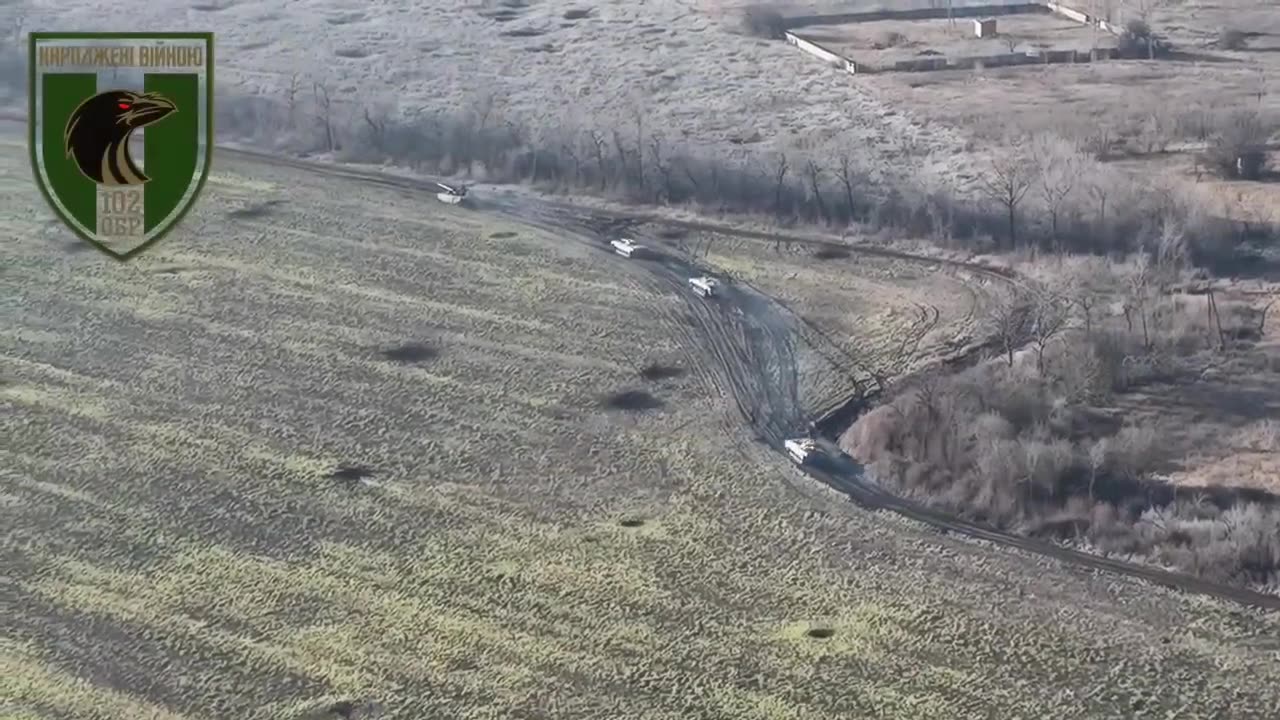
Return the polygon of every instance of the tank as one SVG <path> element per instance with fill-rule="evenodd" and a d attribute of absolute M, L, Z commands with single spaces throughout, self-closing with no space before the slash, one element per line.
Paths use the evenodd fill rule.
<path fill-rule="evenodd" d="M 703 276 L 701 277 L 690 278 L 688 282 L 695 293 L 702 297 L 707 298 L 713 297 L 717 294 L 719 287 L 719 282 L 713 278 Z"/>
<path fill-rule="evenodd" d="M 816 442 L 810 438 L 797 438 L 785 440 L 784 445 L 789 457 L 797 464 L 804 464 L 809 461 L 820 452 Z"/>
<path fill-rule="evenodd" d="M 622 238 L 611 241 L 611 245 L 616 253 L 625 257 L 635 257 L 644 252 L 645 248 L 632 240 L 626 238 Z"/>
<path fill-rule="evenodd" d="M 437 182 L 436 184 L 440 191 L 436 193 L 437 199 L 447 204 L 459 205 L 467 195 L 467 190 L 466 186 L 453 186 Z"/>

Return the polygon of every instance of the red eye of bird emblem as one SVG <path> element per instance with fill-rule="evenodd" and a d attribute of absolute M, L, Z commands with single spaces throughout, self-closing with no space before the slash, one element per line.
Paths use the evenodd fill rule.
<path fill-rule="evenodd" d="M 132 106 L 128 103 L 122 102 L 118 104 L 118 108 L 122 110 L 127 110 Z"/>

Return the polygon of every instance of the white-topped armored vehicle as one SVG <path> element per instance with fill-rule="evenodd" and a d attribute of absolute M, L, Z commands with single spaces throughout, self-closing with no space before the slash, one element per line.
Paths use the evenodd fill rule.
<path fill-rule="evenodd" d="M 439 190 L 436 194 L 437 199 L 444 203 L 456 205 L 461 204 L 467 195 L 467 187 L 464 185 L 454 186 L 438 182 L 436 184 Z"/>
<path fill-rule="evenodd" d="M 710 298 L 716 296 L 719 290 L 719 281 L 713 278 L 705 276 L 691 278 L 687 281 L 695 293 L 704 298 Z"/>
<path fill-rule="evenodd" d="M 816 441 L 810 438 L 799 438 L 795 439 L 788 439 L 783 442 L 788 455 L 796 464 L 801 465 L 811 461 L 820 455 L 821 451 Z"/>
<path fill-rule="evenodd" d="M 616 253 L 624 257 L 636 257 L 645 253 L 645 247 L 628 238 L 613 239 L 610 243 Z"/>

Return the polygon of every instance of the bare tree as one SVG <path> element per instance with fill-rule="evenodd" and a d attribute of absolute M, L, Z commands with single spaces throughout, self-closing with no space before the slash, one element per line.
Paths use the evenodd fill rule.
<path fill-rule="evenodd" d="M 1095 177 L 1089 184 L 1087 189 L 1091 199 L 1096 203 L 1097 210 L 1096 221 L 1099 231 L 1106 226 L 1108 198 L 1111 185 L 1107 178 Z"/>
<path fill-rule="evenodd" d="M 363 110 L 363 117 L 368 141 L 373 148 L 380 153 L 385 153 L 385 145 L 387 116 L 381 112 L 372 110 L 366 106 Z"/>
<path fill-rule="evenodd" d="M 490 90 L 473 96 L 469 101 L 468 112 L 471 121 L 463 125 L 454 135 L 456 143 L 450 149 L 450 155 L 458 162 L 468 167 L 477 159 L 477 149 L 484 153 L 489 144 L 484 140 L 494 118 L 497 102 L 495 94 Z M 513 135 L 522 135 L 520 129 L 508 121 L 507 126 Z M 491 165 L 494 158 L 490 155 L 482 158 Z"/>
<path fill-rule="evenodd" d="M 897 342 L 886 358 L 874 367 L 866 368 L 882 394 L 887 392 L 894 380 L 907 374 L 919 357 L 919 347 L 926 336 L 937 327 L 940 317 L 940 312 L 937 307 L 915 304 L 915 315 L 910 323 L 897 333 Z"/>
<path fill-rule="evenodd" d="M 624 182 L 630 177 L 630 171 L 628 159 L 628 151 L 625 149 L 622 134 L 615 128 L 611 134 L 621 173 L 621 177 Z M 641 149 L 637 146 L 637 150 Z"/>
<path fill-rule="evenodd" d="M 702 187 L 699 182 L 697 175 L 694 171 L 693 163 L 689 158 L 681 156 L 678 160 L 682 173 L 689 182 L 691 188 L 692 196 L 695 200 L 699 199 Z"/>
<path fill-rule="evenodd" d="M 607 188 L 608 177 L 605 148 L 607 140 L 603 133 L 598 130 L 592 129 L 589 134 L 589 138 L 592 144 L 591 149 L 596 160 L 598 175 L 599 173 L 599 185 L 601 192 Z"/>
<path fill-rule="evenodd" d="M 1099 26 L 1098 0 L 1090 0 L 1088 16 L 1090 20 L 1091 32 L 1091 51 L 1096 50 L 1098 46 L 1097 37 Z M 1094 59 L 1091 52 L 1091 59 Z"/>
<path fill-rule="evenodd" d="M 995 298 L 990 308 L 989 321 L 991 331 L 999 345 L 1008 365 L 1012 368 L 1015 352 L 1027 339 L 1033 315 L 1033 305 L 1029 300 L 1024 290 L 1016 288 Z"/>
<path fill-rule="evenodd" d="M 1150 332 L 1147 317 L 1148 310 L 1151 303 L 1151 297 L 1153 274 L 1149 259 L 1146 254 L 1139 254 L 1136 259 L 1136 265 L 1128 278 L 1123 310 L 1129 332 L 1134 332 L 1134 315 L 1138 318 L 1143 336 L 1144 349 L 1150 350 L 1151 345 Z"/>
<path fill-rule="evenodd" d="M 849 153 L 840 153 L 836 173 L 845 191 L 846 208 L 849 218 L 855 218 L 854 187 L 861 179 L 858 172 L 854 167 Z"/>
<path fill-rule="evenodd" d="M 806 174 L 809 181 L 809 185 L 822 221 L 829 224 L 830 220 L 825 202 L 821 192 L 819 180 L 822 174 L 822 168 L 812 159 L 807 162 L 806 169 Z"/>
<path fill-rule="evenodd" d="M 524 125 L 512 119 L 502 119 L 496 118 L 488 123 L 488 127 L 483 135 L 477 133 L 474 127 L 466 126 L 459 132 L 464 143 L 450 148 L 450 154 L 454 157 L 454 161 L 466 167 L 469 171 L 475 160 L 479 160 L 487 166 L 496 167 L 501 164 L 506 166 L 509 174 L 513 175 L 524 170 L 511 165 L 513 151 L 520 152 L 526 145 L 529 133 Z M 498 139 L 498 133 L 504 134 L 500 143 Z"/>
<path fill-rule="evenodd" d="M 580 137 L 576 132 L 572 132 L 561 143 L 561 150 L 564 155 L 570 159 L 573 164 L 573 185 L 577 187 L 582 185 L 582 158 L 578 151 Z"/>
<path fill-rule="evenodd" d="M 1264 99 L 1268 93 L 1268 85 L 1269 79 L 1267 74 L 1260 66 L 1256 71 L 1249 85 L 1249 94 L 1254 97 L 1259 107 L 1261 107 Z"/>
<path fill-rule="evenodd" d="M 1215 108 L 1202 106 L 1185 115 L 1186 123 L 1190 135 L 1203 144 L 1208 141 L 1216 124 L 1218 115 Z"/>
<path fill-rule="evenodd" d="M 1092 256 L 1080 259 L 1080 263 L 1060 279 L 1061 294 L 1080 311 L 1084 325 L 1083 329 L 1086 339 L 1092 337 L 1094 313 L 1099 303 L 1104 300 L 1106 290 L 1113 286 L 1111 267 L 1106 260 L 1097 256 Z"/>
<path fill-rule="evenodd" d="M 523 142 L 524 154 L 528 159 L 528 178 L 530 182 L 536 184 L 542 177 L 541 150 L 544 131 L 542 126 L 529 126 L 523 134 Z"/>
<path fill-rule="evenodd" d="M 1092 124 L 1083 134 L 1079 141 L 1081 151 L 1091 155 L 1097 160 L 1107 160 L 1110 156 L 1113 143 L 1112 128 L 1108 125 Z"/>
<path fill-rule="evenodd" d="M 1212 282 L 1207 286 L 1207 305 L 1210 322 L 1210 327 L 1216 329 L 1215 335 L 1212 341 L 1216 349 L 1221 350 L 1225 348 L 1226 342 L 1226 337 L 1222 327 L 1220 315 L 1216 300 L 1216 296 Z"/>
<path fill-rule="evenodd" d="M 1060 232 L 1060 221 L 1062 213 L 1079 180 L 1082 170 L 1079 153 L 1070 143 L 1055 137 L 1041 136 L 1033 145 L 1033 157 L 1038 170 L 1036 189 L 1049 215 L 1051 228 L 1051 236 L 1055 250 L 1061 251 Z"/>
<path fill-rule="evenodd" d="M 287 113 L 287 117 L 290 128 L 296 127 L 298 95 L 301 89 L 301 84 L 300 77 L 297 73 L 293 73 L 290 77 L 290 81 L 285 93 Z"/>
<path fill-rule="evenodd" d="M 786 175 L 789 171 L 790 167 L 785 153 L 778 156 L 773 172 L 774 186 L 774 211 L 776 216 L 780 216 L 782 208 L 782 199 Z"/>
<path fill-rule="evenodd" d="M 336 140 L 334 135 L 331 98 L 327 88 L 323 83 L 315 82 L 313 86 L 313 94 L 315 99 L 319 122 L 325 138 L 327 152 L 333 152 L 336 148 Z"/>
<path fill-rule="evenodd" d="M 1174 114 L 1168 107 L 1158 107 L 1144 116 L 1139 126 L 1139 137 L 1144 153 L 1149 154 L 1167 151 L 1174 132 L 1172 125 L 1174 121 Z"/>
<path fill-rule="evenodd" d="M 635 144 L 636 148 L 635 156 L 636 170 L 636 177 L 641 193 L 645 192 L 647 182 L 643 158 L 644 138 L 644 113 L 643 106 L 636 101 L 633 105 L 633 120 L 636 136 Z"/>
<path fill-rule="evenodd" d="M 1022 43 L 1021 39 L 1013 35 L 1006 35 L 1002 34 L 1001 36 L 1008 49 L 1009 53 L 1015 53 L 1018 46 Z"/>
<path fill-rule="evenodd" d="M 955 225 L 953 194 L 953 186 L 949 177 L 942 173 L 925 169 L 915 176 L 924 213 L 929 220 L 934 241 L 945 244 L 951 240 Z"/>
<path fill-rule="evenodd" d="M 1160 233 L 1156 240 L 1156 263 L 1160 276 L 1166 278 L 1173 276 L 1190 262 L 1190 248 L 1186 235 L 1183 224 L 1174 218 L 1166 216 L 1160 219 Z"/>
<path fill-rule="evenodd" d="M 709 163 L 709 184 L 710 182 L 709 193 L 710 197 L 718 199 L 723 207 L 723 195 L 721 191 L 722 185 L 722 177 L 720 164 L 715 162 Z"/>
<path fill-rule="evenodd" d="M 941 377 L 935 373 L 930 373 L 919 380 L 908 401 L 907 424 L 920 430 L 907 438 L 908 452 L 917 459 L 929 462 L 934 467 L 942 469 L 954 468 L 960 463 L 959 453 L 963 452 L 964 443 L 961 436 L 961 427 L 956 421 L 960 403 L 955 393 L 949 390 Z"/>
<path fill-rule="evenodd" d="M 1036 294 L 1033 300 L 1030 332 L 1034 343 L 1037 357 L 1037 370 L 1042 376 L 1045 370 L 1044 357 L 1048 345 L 1065 329 L 1069 316 L 1069 300 L 1058 293 L 1048 290 L 1042 290 Z"/>
<path fill-rule="evenodd" d="M 1125 9 L 1126 27 L 1127 33 L 1135 39 L 1144 43 L 1147 50 L 1148 59 L 1154 59 L 1155 55 L 1157 39 L 1151 29 L 1150 24 L 1150 18 L 1153 11 L 1163 5 L 1165 0 L 1122 0 Z"/>
<path fill-rule="evenodd" d="M 478 134 L 483 133 L 487 127 L 496 105 L 496 96 L 491 90 L 477 95 L 471 102 L 471 113 L 474 119 L 475 132 Z"/>
<path fill-rule="evenodd" d="M 670 161 L 665 159 L 663 152 L 662 139 L 659 134 L 655 133 L 650 137 L 650 150 L 654 166 L 663 182 L 659 192 L 664 202 L 670 202 L 673 198 L 673 173 Z"/>
<path fill-rule="evenodd" d="M 1276 302 L 1276 298 L 1272 298 L 1261 308 L 1259 316 L 1257 331 L 1257 335 L 1261 337 L 1265 335 L 1265 330 L 1268 313 Z"/>
<path fill-rule="evenodd" d="M 1216 130 L 1212 135 L 1205 154 L 1206 159 L 1223 177 L 1240 179 L 1257 180 L 1265 173 L 1267 158 L 1267 142 L 1272 132 L 1272 126 L 1268 125 L 1258 113 L 1250 111 L 1232 113 L 1220 119 Z"/>
<path fill-rule="evenodd" d="M 1017 249 L 1017 209 L 1031 187 L 1034 174 L 1022 154 L 1021 142 L 1014 141 L 1011 145 L 1009 152 L 993 159 L 987 172 L 980 177 L 981 187 L 988 197 L 1000 204 L 1006 212 L 1007 220 L 1007 231 L 1010 249 Z"/>
<path fill-rule="evenodd" d="M 1096 481 L 1100 471 L 1106 466 L 1109 452 L 1109 438 L 1102 438 L 1089 447 L 1089 461 L 1090 475 L 1088 487 L 1088 497 L 1092 503 L 1095 499 L 1095 491 Z"/>

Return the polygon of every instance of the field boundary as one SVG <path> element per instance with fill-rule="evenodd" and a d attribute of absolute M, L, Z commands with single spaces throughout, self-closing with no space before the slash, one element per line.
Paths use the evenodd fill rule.
<path fill-rule="evenodd" d="M 1124 32 L 1123 28 L 1099 17 L 1095 17 L 1074 8 L 1058 3 L 1046 1 L 1045 6 L 1053 13 L 1065 18 L 1073 20 L 1084 25 L 1096 25 L 1098 28 L 1120 37 Z"/>
<path fill-rule="evenodd" d="M 942 531 L 1055 559 L 1069 566 L 1104 571 L 1145 580 L 1163 586 L 1268 610 L 1280 610 L 1280 598 L 1243 587 L 1222 584 L 1152 566 L 1101 556 L 998 530 L 929 508 L 888 492 L 860 477 L 841 478 L 821 470 L 808 469 L 809 475 L 866 508 L 887 510 Z M 360 181 L 395 189 L 434 192 L 434 182 L 428 177 L 408 176 L 344 166 L 338 163 L 306 160 L 233 146 L 216 145 L 219 152 L 267 164 L 293 168 L 318 174 Z M 756 239 L 786 239 L 792 242 L 814 246 L 831 246 L 831 241 L 817 238 L 742 229 L 710 222 L 674 220 L 650 213 L 625 213 L 558 203 L 564 209 L 575 208 L 602 216 L 645 221 Z M 853 253 L 960 267 L 1008 282 L 1021 283 L 1020 275 L 1010 270 L 967 261 L 926 256 L 883 248 L 844 245 Z M 850 408 L 864 409 L 877 398 L 876 393 L 859 393 L 825 413 L 829 422 L 832 412 Z M 0 119 L 16 119 L 11 115 L 0 113 Z"/>
<path fill-rule="evenodd" d="M 872 510 L 887 510 L 941 531 L 1057 560 L 1065 565 L 1140 579 L 1165 587 L 1273 611 L 1280 610 L 1280 597 L 1238 586 L 1221 584 L 1162 568 L 1094 554 L 1036 539 L 1006 532 L 923 506 L 893 494 L 860 477 L 841 477 L 818 469 L 807 469 L 810 476 L 844 495 L 857 504 Z M 339 164 L 296 159 L 264 152 L 221 146 L 219 151 L 249 159 L 401 189 L 434 191 L 430 179 L 343 167 Z M 784 239 L 799 244 L 830 247 L 831 241 L 817 238 L 742 229 L 710 222 L 674 220 L 650 213 L 629 213 L 557 203 L 563 209 L 574 208 L 600 216 L 655 223 L 757 239 Z M 1018 274 L 1010 270 L 967 261 L 924 256 L 882 248 L 845 245 L 851 253 L 954 266 L 1012 283 L 1023 282 Z M 860 393 L 827 413 L 847 408 L 864 409 L 878 398 L 875 393 Z"/>
<path fill-rule="evenodd" d="M 1117 37 L 1124 32 L 1121 28 L 1109 22 L 1062 4 L 1042 1 L 1010 5 L 983 5 L 958 8 L 929 8 L 803 16 L 787 19 L 784 37 L 787 43 L 837 68 L 853 74 L 896 72 L 916 72 L 1052 64 L 1079 64 L 1116 59 L 1120 54 L 1118 48 L 1093 48 L 1087 51 L 1073 50 L 1045 50 L 966 56 L 932 56 L 880 65 L 858 61 L 797 34 L 792 30 L 812 25 L 833 24 L 855 24 L 888 20 L 971 19 L 1008 15 L 1041 13 L 1057 15 L 1085 26 L 1095 26 Z"/>
<path fill-rule="evenodd" d="M 824 24 L 849 24 L 890 20 L 915 20 L 956 18 L 967 19 L 1039 12 L 1045 12 L 1049 5 L 1041 0 L 1032 0 L 1027 2 L 1001 5 L 996 4 L 976 5 L 957 7 L 951 9 L 934 7 L 899 10 L 883 10 L 860 12 L 824 14 L 792 17 L 786 18 L 786 27 L 792 28 Z"/>

